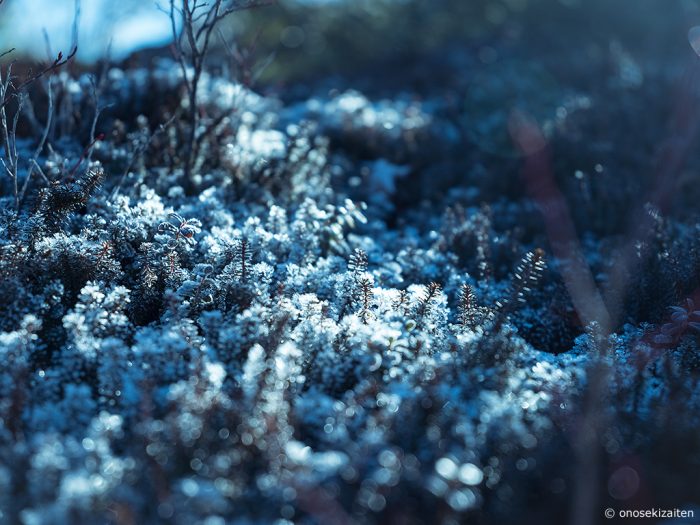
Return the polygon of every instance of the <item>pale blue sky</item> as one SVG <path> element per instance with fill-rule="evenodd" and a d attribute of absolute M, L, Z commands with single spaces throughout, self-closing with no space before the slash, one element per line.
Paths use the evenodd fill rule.
<path fill-rule="evenodd" d="M 172 32 L 168 17 L 158 6 L 156 0 L 80 0 L 79 49 L 78 58 L 83 61 L 91 62 L 104 56 L 111 39 L 111 58 L 118 60 L 124 58 L 133 51 L 141 48 L 164 45 L 170 41 Z M 3 34 L 8 42 L 0 42 L 0 48 L 14 47 L 21 51 L 45 58 L 46 52 L 42 29 L 46 29 L 50 37 L 51 47 L 54 54 L 61 50 L 65 52 L 70 48 L 72 24 L 75 0 L 6 0 L 1 16 Z M 319 4 L 345 0 L 281 0 Z M 159 0 L 161 6 L 167 7 L 169 0 Z"/>
<path fill-rule="evenodd" d="M 87 62 L 103 57 L 111 40 L 111 56 L 115 59 L 123 58 L 135 49 L 166 44 L 172 36 L 168 16 L 158 9 L 154 0 L 82 0 L 79 29 L 79 58 Z M 4 7 L 3 19 L 10 21 L 2 26 L 7 33 L 8 44 L 22 51 L 38 54 L 41 58 L 47 54 L 42 33 L 43 27 L 48 32 L 53 53 L 69 50 L 71 40 L 71 30 L 75 0 L 9 0 Z"/>

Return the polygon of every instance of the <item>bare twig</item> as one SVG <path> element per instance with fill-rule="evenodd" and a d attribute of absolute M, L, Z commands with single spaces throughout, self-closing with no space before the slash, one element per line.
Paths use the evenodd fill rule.
<path fill-rule="evenodd" d="M 79 27 L 81 12 L 81 0 L 75 0 L 74 5 L 74 15 L 72 24 L 71 45 L 71 49 L 77 50 L 78 45 L 79 33 Z"/>
<path fill-rule="evenodd" d="M 47 185 L 49 185 L 51 181 L 48 178 L 44 173 L 42 169 L 39 165 L 36 160 L 32 159 L 32 163 L 36 169 L 39 174 Z"/>
<path fill-rule="evenodd" d="M 54 60 L 43 66 L 37 71 L 30 70 L 22 80 L 12 75 L 13 61 L 8 65 L 3 76 L 2 68 L 0 71 L 0 139 L 4 152 L 4 157 L 0 160 L 11 179 L 16 210 L 19 210 L 21 202 L 24 196 L 33 172 L 34 166 L 38 166 L 36 159 L 45 145 L 51 125 L 51 115 L 53 111 L 50 89 L 50 81 L 47 90 L 49 94 L 49 115 L 37 150 L 30 164 L 29 172 L 20 192 L 18 181 L 17 127 L 24 103 L 27 99 L 26 92 L 35 82 L 51 73 L 67 63 L 74 57 L 77 52 L 78 23 L 80 12 L 80 0 L 75 0 L 75 14 L 73 24 L 73 40 L 72 49 L 66 57 L 60 51 Z M 12 100 L 16 101 L 16 106 L 12 115 L 12 122 L 8 126 L 8 106 Z M 11 50 L 0 54 L 0 58 L 8 54 Z M 48 49 L 48 38 L 45 34 Z M 4 0 L 0 0 L 1 5 Z"/>
<path fill-rule="evenodd" d="M 217 32 L 222 43 L 230 60 L 230 64 L 226 64 L 229 71 L 233 67 L 236 71 L 236 79 L 245 86 L 251 88 L 264 71 L 272 62 L 275 56 L 274 52 L 269 55 L 265 60 L 258 62 L 256 55 L 256 50 L 262 31 L 258 30 L 248 45 L 241 48 L 234 42 L 229 42 L 221 30 Z"/>
<path fill-rule="evenodd" d="M 97 80 L 93 77 L 91 80 L 93 101 L 95 110 L 91 126 L 90 139 L 92 145 L 94 146 L 97 143 L 98 139 L 95 134 L 96 132 L 97 123 L 102 112 L 106 109 L 113 106 L 114 104 L 108 104 L 101 106 L 99 104 L 99 100 L 103 79 L 103 75 Z M 88 167 L 92 159 L 93 148 L 92 146 L 89 150 L 86 158 Z"/>
<path fill-rule="evenodd" d="M 19 196 L 19 205 L 23 202 L 29 183 L 36 167 L 39 167 L 37 159 L 43 150 L 46 143 L 53 119 L 53 94 L 51 78 L 49 78 L 47 84 L 48 107 L 47 112 L 46 123 L 39 142 L 30 163 L 28 173 Z M 49 182 L 41 169 L 39 168 L 39 172 L 43 177 L 47 183 Z"/>
<path fill-rule="evenodd" d="M 158 129 L 150 134 L 149 138 L 134 151 L 130 159 L 128 164 L 113 191 L 111 196 L 112 200 L 118 195 L 122 185 L 128 176 L 137 158 L 139 157 L 148 149 L 155 138 L 165 132 L 170 125 L 180 116 L 179 112 L 176 112 L 165 122 L 159 125 Z"/>
<path fill-rule="evenodd" d="M 9 102 L 13 93 L 16 94 L 24 91 L 40 78 L 49 73 L 56 70 L 70 61 L 75 55 L 78 47 L 74 47 L 67 57 L 60 51 L 56 58 L 51 64 L 44 66 L 37 72 L 30 72 L 19 84 L 15 85 L 12 82 L 12 78 L 8 71 L 7 78 L 9 84 L 12 88 L 12 94 L 6 89 L 0 95 L 0 109 L 5 107 Z"/>
<path fill-rule="evenodd" d="M 97 137 L 93 138 L 89 144 L 85 147 L 78 160 L 69 173 L 67 177 L 69 180 L 73 180 L 79 168 L 88 156 L 96 144 L 100 141 L 104 139 L 104 134 L 99 134 Z"/>
<path fill-rule="evenodd" d="M 168 13 L 170 17 L 173 36 L 173 54 L 180 67 L 188 100 L 189 127 L 183 154 L 185 185 L 191 185 L 191 175 L 200 145 L 196 139 L 201 119 L 197 106 L 197 99 L 200 83 L 211 42 L 211 37 L 218 24 L 229 15 L 235 12 L 272 4 L 275 0 L 235 0 L 229 1 L 219 0 L 209 3 L 203 3 L 196 0 L 183 0 L 182 7 L 176 6 L 175 0 L 170 0 Z M 181 24 L 181 30 L 178 32 L 178 20 Z"/>
<path fill-rule="evenodd" d="M 23 101 L 21 94 L 16 94 L 17 105 L 12 122 L 8 125 L 8 116 L 6 107 L 0 104 L 0 139 L 2 142 L 4 153 L 4 157 L 0 160 L 4 167 L 12 182 L 14 199 L 16 208 L 19 208 L 17 173 L 18 163 L 16 145 L 16 131 L 19 115 L 21 112 Z M 6 71 L 6 76 L 4 81 L 0 73 L 0 100 L 9 99 L 7 94 L 12 86 L 12 64 L 10 64 Z"/>
<path fill-rule="evenodd" d="M 67 63 L 76 54 L 77 46 L 65 59 L 60 52 L 54 62 L 35 73 L 30 72 L 21 83 L 14 85 L 12 71 L 13 62 L 7 66 L 4 79 L 0 70 L 0 139 L 3 144 L 4 151 L 3 166 L 12 180 L 14 198 L 16 209 L 19 210 L 20 202 L 20 195 L 18 183 L 18 160 L 16 144 L 16 134 L 18 121 L 22 110 L 26 90 L 36 81 L 45 75 Z M 11 126 L 8 126 L 8 119 L 7 106 L 12 99 L 18 101 L 14 112 Z"/>

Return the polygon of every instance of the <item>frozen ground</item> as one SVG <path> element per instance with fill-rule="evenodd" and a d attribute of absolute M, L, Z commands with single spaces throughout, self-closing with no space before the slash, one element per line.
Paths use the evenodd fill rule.
<path fill-rule="evenodd" d="M 348 85 L 328 93 L 322 81 L 296 97 L 263 96 L 220 76 L 205 76 L 200 97 L 202 146 L 190 179 L 183 171 L 180 75 L 173 62 L 164 59 L 148 69 L 109 70 L 98 87 L 102 138 L 90 149 L 95 102 L 89 77 L 61 73 L 50 81 L 57 114 L 47 148 L 37 154 L 31 119 L 18 143 L 20 158 L 38 161 L 18 212 L 9 179 L 3 178 L 0 225 L 0 522 L 33 524 L 416 523 L 564 523 L 578 515 L 591 524 L 602 520 L 604 508 L 694 508 L 700 501 L 700 450 L 696 290 L 700 280 L 700 225 L 694 208 L 698 162 L 691 121 L 697 104 L 697 63 L 641 64 L 619 44 L 582 68 L 544 55 L 538 64 L 510 58 L 485 67 L 467 52 L 449 52 L 444 61 L 475 70 L 421 94 L 407 88 L 382 95 Z M 44 86 L 36 92 L 32 108 L 42 123 L 47 100 Z M 34 164 L 22 161 L 20 185 Z M 566 236 L 565 221 L 581 238 Z M 521 100 L 515 111 L 502 100 Z M 678 98 L 665 96 L 680 84 Z"/>

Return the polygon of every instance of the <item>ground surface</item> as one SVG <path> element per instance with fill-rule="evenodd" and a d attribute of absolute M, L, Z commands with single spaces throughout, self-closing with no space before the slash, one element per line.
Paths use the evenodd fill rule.
<path fill-rule="evenodd" d="M 102 138 L 90 149 L 95 101 L 89 76 L 56 75 L 51 82 L 56 117 L 23 200 L 17 212 L 11 182 L 3 179 L 0 252 L 0 522 L 42 523 L 563 523 L 575 516 L 596 524 L 608 508 L 694 508 L 700 501 L 700 460 L 696 291 L 700 281 L 696 122 L 700 68 L 689 47 L 669 61 L 636 58 L 621 42 L 585 49 L 578 59 L 558 49 L 531 61 L 504 38 L 478 47 L 444 46 L 395 71 L 387 64 L 385 82 L 372 70 L 258 94 L 222 76 L 206 75 L 200 97 L 199 153 L 188 177 L 182 167 L 187 130 L 180 74 L 172 61 L 104 72 L 98 89 Z M 20 185 L 29 172 L 47 107 L 46 83 L 32 91 L 35 118 L 20 119 Z"/>

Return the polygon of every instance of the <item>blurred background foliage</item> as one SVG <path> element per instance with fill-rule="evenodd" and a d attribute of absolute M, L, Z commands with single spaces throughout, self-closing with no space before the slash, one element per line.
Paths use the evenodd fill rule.
<path fill-rule="evenodd" d="M 279 0 L 276 6 L 236 14 L 223 30 L 226 38 L 252 50 L 258 61 L 267 63 L 269 57 L 275 56 L 260 78 L 267 83 L 288 83 L 327 75 L 386 74 L 409 69 L 426 57 L 433 58 L 431 64 L 448 61 L 456 49 L 470 53 L 485 62 L 497 61 L 500 52 L 532 60 L 545 60 L 553 53 L 566 56 L 573 62 L 594 59 L 615 41 L 641 60 L 675 56 L 687 50 L 687 29 L 700 21 L 700 3 L 692 0 L 657 1 L 650 0 Z M 123 59 L 129 52 L 152 46 L 161 46 L 161 51 L 167 55 L 168 18 L 161 10 L 168 2 L 134 1 L 81 0 L 80 57 L 85 62 L 94 61 L 106 53 L 110 40 L 114 59 Z M 46 28 L 56 49 L 68 45 L 74 0 L 7 0 L 0 11 L 0 40 L 3 48 L 18 47 L 18 55 L 46 55 L 41 28 Z"/>
<path fill-rule="evenodd" d="M 553 54 L 564 55 L 574 62 L 592 59 L 606 53 L 613 40 L 643 61 L 687 54 L 687 29 L 700 19 L 700 3 L 692 1 L 618 0 L 355 0 L 351 1 L 313 3 L 281 1 L 277 7 L 249 12 L 231 21 L 234 28 L 249 42 L 259 33 L 257 51 L 261 55 L 274 52 L 276 57 L 263 77 L 269 81 L 299 80 L 309 76 L 366 72 L 386 73 L 409 68 L 427 57 L 433 66 L 450 60 L 450 55 L 460 50 L 479 57 L 481 62 L 495 62 L 499 52 L 530 60 L 545 60 Z"/>
<path fill-rule="evenodd" d="M 611 199 L 606 184 L 593 213 L 580 221 L 586 225 L 601 221 L 606 229 L 620 222 L 601 212 L 601 201 L 610 203 L 611 214 L 647 184 L 641 173 L 649 173 L 649 154 L 667 139 L 669 114 L 685 112 L 677 108 L 679 79 L 689 76 L 700 94 L 700 75 L 695 74 L 698 58 L 688 44 L 688 29 L 700 23 L 700 2 L 687 0 L 277 0 L 275 5 L 236 13 L 221 25 L 208 68 L 253 84 L 255 89 L 292 102 L 354 89 L 375 101 L 400 95 L 427 103 L 426 109 L 450 123 L 426 160 L 433 169 L 425 178 L 425 192 L 439 192 L 455 184 L 450 174 L 443 184 L 433 171 L 449 174 L 498 165 L 498 173 L 513 171 L 502 169 L 502 159 L 518 157 L 507 124 L 517 111 L 533 117 L 556 147 L 555 165 L 561 177 L 573 177 L 574 172 L 614 174 L 618 181 L 624 172 L 630 180 L 621 186 L 619 198 Z M 146 65 L 156 58 L 170 57 L 171 26 L 165 11 L 169 0 L 124 0 L 6 0 L 0 8 L 0 49 L 18 48 L 10 57 L 44 59 L 47 55 L 41 29 L 46 28 L 53 51 L 69 49 L 75 1 L 80 7 L 78 60 L 87 68 L 110 53 L 111 61 L 126 67 Z M 443 151 L 446 161 L 440 165 L 441 146 L 455 133 L 460 166 L 455 166 L 455 151 Z M 493 177 L 493 191 L 501 194 L 510 183 L 507 176 Z M 580 180 L 559 182 L 578 188 Z"/>

